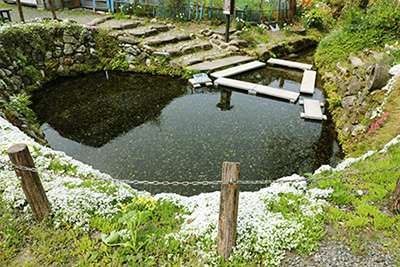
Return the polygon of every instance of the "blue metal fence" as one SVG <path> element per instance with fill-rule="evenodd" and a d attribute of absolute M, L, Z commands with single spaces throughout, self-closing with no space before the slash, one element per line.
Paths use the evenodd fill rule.
<path fill-rule="evenodd" d="M 187 20 L 195 19 L 199 20 L 208 19 L 225 20 L 227 16 L 223 14 L 223 8 L 220 0 L 216 6 L 216 0 L 210 0 L 206 6 L 206 0 L 183 0 L 181 4 L 176 5 L 171 3 L 171 1 L 161 0 L 89 0 L 91 4 L 91 8 L 96 8 L 96 2 L 103 1 L 107 3 L 109 9 L 112 13 L 121 12 L 128 14 L 134 14 L 146 16 L 155 16 L 163 18 L 169 18 Z M 276 21 L 287 18 L 288 14 L 290 0 L 268 0 L 270 1 L 261 0 L 255 4 L 246 0 L 236 0 L 236 17 L 240 18 L 248 22 L 252 22 L 256 23 Z M 84 5 L 88 0 L 81 0 Z"/>

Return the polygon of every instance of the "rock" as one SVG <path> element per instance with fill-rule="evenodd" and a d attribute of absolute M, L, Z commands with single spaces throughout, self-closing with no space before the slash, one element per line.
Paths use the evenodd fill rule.
<path fill-rule="evenodd" d="M 221 44 L 221 41 L 218 39 L 212 39 L 210 40 L 212 44 L 219 45 Z"/>
<path fill-rule="evenodd" d="M 155 25 L 157 26 L 152 26 L 152 28 L 160 32 L 165 32 L 169 30 L 169 27 L 166 25 Z"/>
<path fill-rule="evenodd" d="M 327 79 L 333 79 L 334 77 L 334 75 L 330 72 L 325 72 L 324 75 Z"/>
<path fill-rule="evenodd" d="M 238 39 L 239 40 L 235 40 L 238 42 L 239 46 L 240 47 L 244 47 L 244 48 L 248 47 L 248 45 L 247 41 Z"/>
<path fill-rule="evenodd" d="M 62 47 L 64 44 L 64 42 L 57 40 L 56 40 L 53 42 L 55 46 L 60 47 Z"/>
<path fill-rule="evenodd" d="M 237 41 L 237 40 L 232 40 L 227 44 L 230 46 L 237 46 L 238 48 L 239 44 Z"/>
<path fill-rule="evenodd" d="M 154 49 L 147 45 L 143 45 L 142 48 L 142 50 L 149 54 L 149 55 L 153 54 L 154 50 Z"/>
<path fill-rule="evenodd" d="M 361 59 L 357 57 L 350 55 L 348 61 L 349 59 L 350 64 L 356 67 L 359 67 L 363 65 L 363 63 Z"/>
<path fill-rule="evenodd" d="M 135 67 L 135 65 L 131 64 L 130 63 L 128 67 L 131 69 L 134 69 Z"/>
<path fill-rule="evenodd" d="M 208 42 L 203 42 L 201 43 L 200 44 L 201 48 L 204 50 L 208 50 L 212 49 L 212 44 L 211 44 Z"/>
<path fill-rule="evenodd" d="M 74 46 L 72 44 L 68 43 L 66 43 L 64 47 L 63 53 L 67 56 L 72 55 L 74 52 Z"/>
<path fill-rule="evenodd" d="M 92 55 L 97 56 L 97 52 L 94 48 L 90 48 L 89 52 L 91 56 Z"/>
<path fill-rule="evenodd" d="M 347 71 L 348 71 L 348 69 L 340 66 L 340 62 L 338 62 L 336 66 L 336 70 L 339 75 L 346 75 Z"/>
<path fill-rule="evenodd" d="M 155 52 L 154 51 L 153 56 L 157 56 L 162 57 L 166 59 L 168 59 L 170 56 L 171 55 L 167 52 Z"/>
<path fill-rule="evenodd" d="M 200 32 L 207 37 L 211 36 L 213 33 L 212 29 L 210 28 L 206 29 L 204 29 L 203 32 Z"/>
<path fill-rule="evenodd" d="M 132 37 L 126 36 L 118 36 L 118 39 L 122 42 L 127 43 L 132 45 L 136 45 L 140 43 L 138 40 Z"/>
<path fill-rule="evenodd" d="M 132 55 L 137 56 L 139 53 L 136 49 L 131 46 L 123 50 L 126 52 Z"/>
<path fill-rule="evenodd" d="M 202 49 L 201 45 L 197 44 L 195 45 L 193 45 L 193 49 L 196 51 L 198 51 L 202 50 Z"/>
<path fill-rule="evenodd" d="M 227 50 L 233 52 L 239 52 L 240 49 L 238 47 L 234 46 L 228 46 Z"/>
<path fill-rule="evenodd" d="M 63 37 L 64 44 L 65 43 L 74 44 L 78 42 L 77 39 L 73 36 L 72 35 L 68 35 L 64 34 Z"/>
<path fill-rule="evenodd" d="M 7 69 L 3 69 L 4 72 L 6 76 L 10 77 L 12 74 L 12 72 L 11 71 Z"/>
<path fill-rule="evenodd" d="M 145 61 L 146 59 L 146 57 L 147 59 L 149 55 L 145 52 L 142 52 L 138 57 L 138 61 L 141 62 Z"/>
<path fill-rule="evenodd" d="M 158 22 L 156 18 L 154 18 L 149 22 L 153 23 L 157 23 Z"/>
<path fill-rule="evenodd" d="M 148 58 L 147 58 L 145 63 L 147 67 L 150 67 L 151 63 L 151 60 Z"/>
<path fill-rule="evenodd" d="M 178 62 L 174 61 L 170 61 L 169 64 L 173 69 L 181 69 L 182 67 Z"/>
<path fill-rule="evenodd" d="M 368 131 L 368 127 L 364 125 L 361 124 L 357 124 L 359 125 L 354 126 L 352 130 L 351 134 L 353 137 L 367 132 Z"/>
<path fill-rule="evenodd" d="M 82 45 L 76 49 L 76 52 L 79 53 L 85 53 L 86 51 L 86 47 L 83 45 Z"/>
<path fill-rule="evenodd" d="M 356 96 L 348 96 L 343 98 L 342 97 L 341 104 L 344 109 L 351 109 L 354 105 L 357 98 Z"/>
<path fill-rule="evenodd" d="M 127 30 L 127 32 L 128 34 L 136 37 L 148 36 L 145 31 L 134 31 L 132 30 L 128 32 Z"/>
<path fill-rule="evenodd" d="M 80 62 L 84 61 L 85 57 L 85 55 L 81 53 L 76 53 L 74 57 L 77 62 Z"/>
<path fill-rule="evenodd" d="M 186 47 L 182 48 L 181 52 L 184 54 L 189 54 L 195 52 L 195 51 L 194 47 L 188 46 L 190 47 Z"/>
<path fill-rule="evenodd" d="M 176 37 L 177 40 L 180 41 L 189 40 L 191 39 L 190 35 L 186 34 L 178 34 Z"/>
<path fill-rule="evenodd" d="M 166 52 L 168 53 L 173 57 L 180 56 L 181 54 L 181 50 L 177 48 L 170 48 L 169 50 L 168 48 Z"/>
<path fill-rule="evenodd" d="M 226 49 L 228 46 L 228 44 L 224 42 L 220 42 L 222 43 L 218 46 L 222 49 Z"/>
<path fill-rule="evenodd" d="M 346 136 L 350 134 L 353 127 L 351 123 L 349 122 L 348 122 L 343 126 L 342 130 L 342 134 L 345 136 Z"/>
<path fill-rule="evenodd" d="M 346 94 L 349 95 L 353 95 L 357 94 L 360 90 L 362 86 L 362 84 L 358 79 L 354 78 L 350 81 Z"/>
<path fill-rule="evenodd" d="M 125 60 L 127 63 L 131 63 L 131 62 L 136 60 L 136 57 L 132 55 L 129 54 L 125 56 Z"/>

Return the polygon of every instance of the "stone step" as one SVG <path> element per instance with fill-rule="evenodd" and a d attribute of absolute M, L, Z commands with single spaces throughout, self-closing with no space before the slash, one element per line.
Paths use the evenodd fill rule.
<path fill-rule="evenodd" d="M 245 64 L 230 68 L 220 71 L 212 73 L 211 72 L 211 77 L 216 78 L 227 77 L 235 75 L 252 70 L 263 67 L 266 65 L 265 63 L 257 61 L 252 61 L 254 62 L 245 63 Z"/>

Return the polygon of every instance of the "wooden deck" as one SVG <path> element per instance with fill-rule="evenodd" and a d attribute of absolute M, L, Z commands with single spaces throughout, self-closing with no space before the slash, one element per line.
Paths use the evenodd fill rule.
<path fill-rule="evenodd" d="M 306 70 L 310 70 L 312 67 L 312 65 L 308 64 L 291 61 L 278 59 L 272 58 L 270 58 L 267 62 L 271 64 L 275 64 L 287 67 L 301 69 Z"/>
<path fill-rule="evenodd" d="M 281 99 L 288 100 L 292 103 L 296 102 L 300 94 L 299 93 L 281 89 L 271 87 L 252 83 L 222 77 L 214 81 L 214 84 L 217 86 L 221 85 L 241 90 L 244 90 L 251 94 L 260 94 L 272 97 L 280 98 Z"/>
<path fill-rule="evenodd" d="M 300 104 L 304 105 L 304 113 L 302 113 L 300 114 L 302 118 L 314 120 L 326 120 L 327 118 L 326 116 L 322 114 L 322 111 L 321 106 L 323 106 L 323 102 L 322 104 L 319 100 L 309 99 L 305 98 L 307 99 L 304 99 L 300 100 Z"/>
<path fill-rule="evenodd" d="M 259 68 L 264 67 L 266 64 L 262 62 L 256 61 L 252 61 L 254 62 L 245 63 L 245 64 L 234 67 L 220 71 L 209 74 L 214 78 L 218 78 L 227 77 L 239 74 L 245 72 L 253 70 Z"/>
<path fill-rule="evenodd" d="M 300 89 L 300 93 L 313 94 L 314 94 L 315 86 L 316 75 L 316 71 L 309 70 L 305 70 L 303 76 L 301 85 Z"/>

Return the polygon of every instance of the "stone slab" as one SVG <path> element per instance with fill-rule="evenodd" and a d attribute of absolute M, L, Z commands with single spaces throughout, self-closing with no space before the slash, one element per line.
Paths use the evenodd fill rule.
<path fill-rule="evenodd" d="M 215 70 L 232 65 L 248 62 L 254 59 L 252 58 L 254 57 L 240 56 L 232 56 L 234 57 L 229 57 L 216 60 L 212 61 L 208 61 L 198 64 L 193 65 L 187 68 L 189 69 L 193 69 L 203 71 L 212 70 L 210 71 Z"/>
<path fill-rule="evenodd" d="M 252 90 L 258 85 L 253 83 L 236 80 L 228 78 L 221 77 L 214 81 L 214 84 L 217 86 L 221 85 L 224 86 L 247 91 Z"/>
<path fill-rule="evenodd" d="M 308 64 L 291 61 L 278 59 L 272 58 L 270 58 L 267 62 L 271 64 L 275 64 L 287 67 L 300 69 L 307 70 L 305 69 L 310 70 L 312 67 L 312 65 Z"/>
<path fill-rule="evenodd" d="M 211 74 L 212 77 L 215 78 L 227 77 L 235 75 L 252 70 L 263 67 L 266 65 L 265 63 L 257 61 L 252 61 L 254 62 L 245 63 L 245 64 L 234 67 L 220 71 L 212 73 Z"/>
<path fill-rule="evenodd" d="M 269 96 L 286 100 L 288 100 L 292 103 L 295 103 L 299 97 L 300 94 L 298 92 L 294 92 L 282 89 L 276 88 L 271 87 L 262 85 L 258 85 L 252 90 L 255 90 L 257 93 Z"/>
<path fill-rule="evenodd" d="M 241 81 L 233 79 L 221 77 L 214 81 L 214 84 L 218 86 L 220 85 L 237 89 L 246 91 L 250 94 L 254 94 L 256 93 L 273 97 L 288 100 L 293 103 L 296 102 L 300 94 L 299 93 L 271 87 L 266 86 L 248 82 Z"/>
<path fill-rule="evenodd" d="M 299 103 L 304 105 L 304 113 L 301 114 L 301 118 L 302 117 L 306 119 L 319 120 L 323 120 L 327 117 L 322 114 L 321 103 L 319 100 L 309 99 L 304 99 Z"/>
<path fill-rule="evenodd" d="M 316 71 L 309 70 L 305 70 L 303 76 L 300 89 L 300 93 L 313 94 L 314 94 L 316 77 Z"/>

